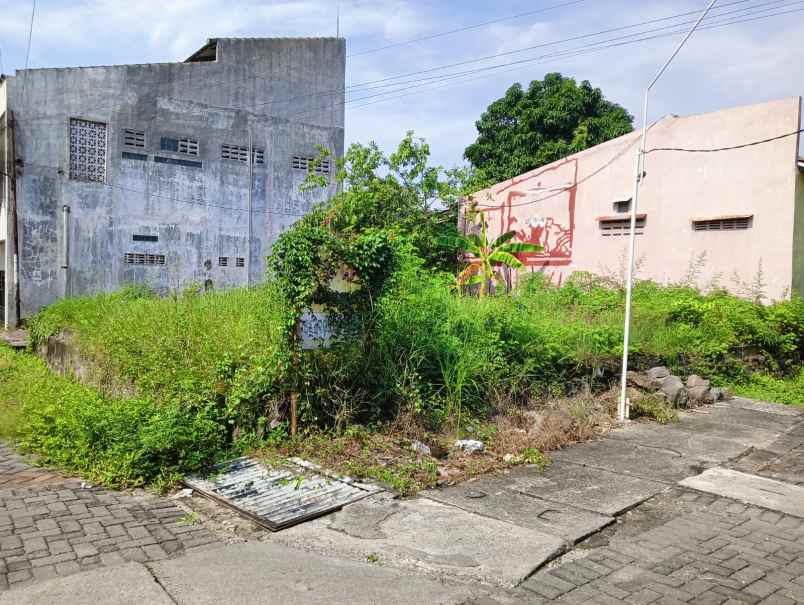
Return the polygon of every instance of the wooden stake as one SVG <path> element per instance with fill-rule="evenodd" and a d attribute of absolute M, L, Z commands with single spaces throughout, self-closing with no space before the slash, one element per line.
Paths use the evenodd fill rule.
<path fill-rule="evenodd" d="M 295 437 L 297 433 L 297 405 L 299 394 L 294 392 L 295 393 L 291 393 L 291 404 L 290 408 L 291 420 L 291 436 Z"/>

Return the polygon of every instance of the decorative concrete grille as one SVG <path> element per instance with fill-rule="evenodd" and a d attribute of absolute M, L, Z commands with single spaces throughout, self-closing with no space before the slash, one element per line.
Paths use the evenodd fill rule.
<path fill-rule="evenodd" d="M 199 144 L 198 140 L 193 139 L 186 137 L 182 137 L 178 139 L 178 152 L 189 155 L 198 156 L 199 154 Z"/>
<path fill-rule="evenodd" d="M 221 158 L 238 161 L 243 163 L 247 162 L 248 152 L 248 148 L 243 146 L 224 144 L 221 147 Z M 263 149 L 253 148 L 254 162 L 256 164 L 264 164 L 264 155 L 265 153 Z"/>
<path fill-rule="evenodd" d="M 236 260 L 236 267 L 241 267 L 239 268 L 245 267 L 245 258 L 243 257 L 237 257 Z"/>
<path fill-rule="evenodd" d="M 218 265 L 221 267 L 227 267 L 228 265 L 228 257 L 219 257 L 218 261 Z"/>
<path fill-rule="evenodd" d="M 145 148 L 145 133 L 144 131 L 129 129 L 124 129 L 124 145 L 132 147 Z"/>
<path fill-rule="evenodd" d="M 309 157 L 293 156 L 291 162 L 292 169 L 308 171 L 316 164 L 316 158 Z M 331 166 L 329 158 L 323 158 L 319 165 L 315 166 L 314 172 L 321 175 L 326 174 L 330 174 Z"/>
<path fill-rule="evenodd" d="M 106 178 L 106 162 L 107 128 L 105 123 L 95 122 L 78 119 L 70 119 L 70 178 L 75 180 L 90 181 L 104 183 Z"/>
<path fill-rule="evenodd" d="M 127 253 L 126 252 L 124 259 L 125 264 L 157 266 L 158 265 L 166 265 L 165 256 L 160 254 Z"/>

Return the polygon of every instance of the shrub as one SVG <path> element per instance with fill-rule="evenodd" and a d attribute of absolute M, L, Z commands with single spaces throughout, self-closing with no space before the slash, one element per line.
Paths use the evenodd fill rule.
<path fill-rule="evenodd" d="M 41 360 L 27 354 L 18 354 L 3 346 L 0 350 L 0 365 L 3 369 L 3 379 L 0 383 L 0 405 L 5 409 L 19 409 L 20 417 L 12 436 L 23 451 L 36 452 L 42 462 L 77 472 L 92 480 L 119 487 L 130 487 L 152 482 L 169 482 L 178 474 L 199 469 L 211 462 L 226 449 L 228 428 L 223 412 L 212 405 L 189 409 L 174 402 L 158 405 L 148 398 L 118 399 L 107 397 L 92 388 L 52 373 Z"/>

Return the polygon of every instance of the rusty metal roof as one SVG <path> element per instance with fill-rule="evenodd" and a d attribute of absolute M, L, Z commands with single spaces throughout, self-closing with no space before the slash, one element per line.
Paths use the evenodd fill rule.
<path fill-rule="evenodd" d="M 278 531 L 337 510 L 348 504 L 384 490 L 376 486 L 360 483 L 351 479 L 328 474 L 317 466 L 299 459 L 293 459 L 281 468 L 271 468 L 252 458 L 242 457 L 216 466 L 208 477 L 194 476 L 186 477 L 183 482 L 201 494 L 230 507 L 271 531 Z"/>

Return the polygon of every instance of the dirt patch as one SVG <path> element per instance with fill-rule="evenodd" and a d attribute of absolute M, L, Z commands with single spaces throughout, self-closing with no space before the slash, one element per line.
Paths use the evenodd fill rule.
<path fill-rule="evenodd" d="M 261 450 L 258 454 L 269 463 L 285 457 L 296 456 L 315 462 L 330 470 L 359 479 L 375 481 L 403 496 L 411 496 L 423 489 L 460 483 L 470 478 L 521 464 L 545 464 L 549 459 L 544 453 L 575 443 L 600 437 L 615 425 L 613 418 L 616 408 L 616 391 L 611 391 L 597 396 L 587 395 L 532 403 L 527 409 L 511 409 L 500 413 L 490 421 L 469 423 L 460 430 L 441 433 L 429 432 L 408 422 L 398 422 L 381 430 L 370 430 L 353 426 L 342 434 L 322 433 L 307 434 L 297 440 Z M 467 452 L 455 447 L 455 442 L 460 439 L 483 442 L 482 451 Z"/>

